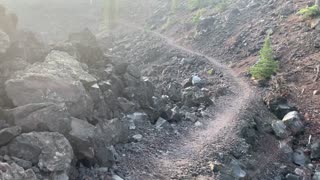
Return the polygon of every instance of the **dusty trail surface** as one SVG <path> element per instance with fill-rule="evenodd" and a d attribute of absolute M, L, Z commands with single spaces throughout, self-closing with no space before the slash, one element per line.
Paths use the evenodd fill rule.
<path fill-rule="evenodd" d="M 237 138 L 236 133 L 237 119 L 240 112 L 248 103 L 253 93 L 246 82 L 230 69 L 216 60 L 201 53 L 178 44 L 172 39 L 154 31 L 147 31 L 147 33 L 162 39 L 169 46 L 188 54 L 204 57 L 210 61 L 214 67 L 220 70 L 223 74 L 229 78 L 233 94 L 219 102 L 219 108 L 211 109 L 209 108 L 208 112 L 211 117 L 207 119 L 204 128 L 191 128 L 188 132 L 176 137 L 172 137 L 166 142 L 166 137 L 159 137 L 148 144 L 143 148 L 137 151 L 127 154 L 120 163 L 119 167 L 124 167 L 123 171 L 125 171 L 130 179 L 189 179 L 198 176 L 196 179 L 212 179 L 211 173 L 204 175 L 200 170 L 209 167 L 209 163 L 212 159 L 209 155 L 216 152 L 222 152 L 232 145 L 233 140 Z M 145 30 L 135 25 L 125 23 L 128 27 L 143 31 Z"/>

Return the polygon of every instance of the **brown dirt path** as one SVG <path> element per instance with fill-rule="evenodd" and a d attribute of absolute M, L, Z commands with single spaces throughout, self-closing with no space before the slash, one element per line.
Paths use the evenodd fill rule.
<path fill-rule="evenodd" d="M 218 152 L 224 149 L 229 145 L 232 140 L 237 138 L 234 130 L 237 123 L 237 119 L 240 112 L 248 103 L 253 94 L 253 92 L 247 83 L 228 67 L 216 60 L 201 53 L 180 45 L 176 43 L 173 39 L 167 37 L 157 32 L 151 31 L 147 31 L 149 33 L 164 40 L 168 45 L 187 53 L 207 58 L 213 65 L 230 78 L 233 83 L 235 94 L 231 99 L 227 99 L 220 111 L 210 121 L 205 128 L 195 130 L 189 134 L 191 135 L 183 138 L 173 145 L 168 146 L 168 154 L 161 156 L 155 156 L 151 158 L 145 158 L 146 164 L 152 166 L 153 172 L 142 174 L 137 171 L 138 167 L 130 168 L 134 171 L 130 173 L 132 179 L 185 179 L 181 175 L 187 173 L 189 167 L 193 164 L 197 163 L 207 154 L 213 151 Z M 136 29 L 147 32 L 142 28 L 131 24 L 125 23 L 127 27 Z M 212 179 L 212 177 L 206 177 L 202 176 L 200 179 Z M 131 166 L 135 166 L 134 162 Z"/>

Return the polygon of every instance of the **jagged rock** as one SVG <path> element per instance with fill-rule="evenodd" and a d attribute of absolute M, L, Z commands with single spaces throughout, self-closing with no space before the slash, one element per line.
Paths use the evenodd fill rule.
<path fill-rule="evenodd" d="M 56 180 L 69 180 L 69 178 L 66 172 L 64 171 L 62 172 L 55 172 L 50 175 L 49 179 Z"/>
<path fill-rule="evenodd" d="M 182 86 L 184 88 L 191 87 L 192 85 L 192 77 L 184 80 L 183 79 Z"/>
<path fill-rule="evenodd" d="M 107 105 L 105 101 L 104 96 L 98 84 L 95 84 L 87 88 L 87 91 L 93 101 L 94 106 L 93 109 L 93 117 L 97 119 L 108 119 L 110 114 L 110 113 L 108 110 Z"/>
<path fill-rule="evenodd" d="M 125 85 L 129 87 L 136 87 L 140 86 L 140 79 L 138 79 L 131 75 L 127 73 L 126 72 L 123 76 Z"/>
<path fill-rule="evenodd" d="M 287 138 L 290 134 L 291 133 L 287 131 L 287 128 L 283 121 L 280 121 L 277 120 L 273 121 L 271 125 L 274 132 L 276 136 L 282 139 L 283 139 Z"/>
<path fill-rule="evenodd" d="M 297 111 L 293 111 L 291 112 L 290 112 L 286 115 L 285 116 L 282 120 L 284 123 L 288 128 L 291 132 L 291 133 L 295 135 L 296 134 L 300 133 L 300 132 L 304 131 L 304 127 L 301 117 Z"/>
<path fill-rule="evenodd" d="M 14 163 L 10 164 L 0 162 L 0 179 L 3 180 L 36 180 L 38 179 L 32 169 L 25 170 L 21 167 Z"/>
<path fill-rule="evenodd" d="M 72 117 L 71 124 L 71 131 L 69 132 L 69 136 L 68 138 L 74 150 L 75 155 L 78 159 L 82 159 L 93 160 L 94 158 L 94 154 L 93 139 L 94 135 L 95 127 L 87 122 L 79 119 L 73 118 Z"/>
<path fill-rule="evenodd" d="M 177 102 L 181 100 L 181 93 L 182 87 L 179 83 L 175 82 L 171 82 L 173 83 L 170 83 L 166 92 L 172 101 Z"/>
<path fill-rule="evenodd" d="M 119 103 L 120 107 L 124 113 L 128 113 L 133 112 L 135 105 L 134 103 L 130 101 L 125 98 L 121 97 L 118 97 L 117 99 Z"/>
<path fill-rule="evenodd" d="M 185 106 L 191 107 L 195 106 L 199 106 L 202 104 L 207 105 L 205 106 L 211 105 L 213 104 L 212 100 L 211 100 L 208 92 L 203 88 L 201 89 L 195 86 L 191 87 L 189 87 L 184 89 L 182 93 L 182 101 Z"/>
<path fill-rule="evenodd" d="M 141 74 L 139 69 L 137 69 L 139 68 L 131 64 L 129 66 L 128 64 L 127 70 L 128 74 L 129 74 L 134 77 L 138 79 L 141 77 Z"/>
<path fill-rule="evenodd" d="M 31 161 L 27 161 L 19 158 L 13 157 L 11 157 L 14 162 L 18 165 L 25 169 L 33 168 L 32 167 L 32 162 Z"/>
<path fill-rule="evenodd" d="M 138 102 L 136 103 L 139 104 L 142 109 L 147 108 L 153 107 L 153 98 L 155 88 L 150 81 L 146 80 L 144 80 L 140 82 L 139 81 L 138 86 L 130 86 L 126 88 L 125 87 L 124 93 L 126 98 L 134 102 Z"/>
<path fill-rule="evenodd" d="M 169 123 L 164 119 L 160 117 L 157 121 L 155 125 L 156 127 L 156 129 L 160 130 L 161 129 L 167 124 Z"/>
<path fill-rule="evenodd" d="M 15 127 L 9 127 L 1 130 L 0 133 L 0 146 L 6 145 L 8 143 L 17 136 L 21 134 L 21 127 L 17 126 L 13 126 Z"/>
<path fill-rule="evenodd" d="M 119 75 L 123 75 L 127 70 L 127 68 L 129 65 L 129 63 L 121 61 L 122 62 L 119 62 L 115 61 L 114 63 L 113 61 L 115 73 Z"/>
<path fill-rule="evenodd" d="M 307 163 L 308 159 L 307 158 L 302 150 L 296 150 L 293 154 L 293 162 L 298 165 L 303 166 Z"/>
<path fill-rule="evenodd" d="M 316 170 L 312 178 L 312 180 L 320 180 L 320 171 L 316 169 Z"/>
<path fill-rule="evenodd" d="M 92 113 L 93 105 L 92 100 L 83 86 L 83 84 L 89 84 L 93 83 L 97 80 L 81 68 L 81 64 L 72 57 L 66 53 L 54 51 L 46 57 L 45 62 L 35 64 L 25 70 L 18 73 L 15 78 L 6 81 L 6 91 L 9 97 L 13 102 L 15 106 L 22 106 L 28 104 L 48 102 L 61 103 L 66 103 L 69 112 L 74 116 L 81 119 L 88 118 Z"/>
<path fill-rule="evenodd" d="M 287 174 L 285 178 L 287 179 L 285 180 L 299 180 L 302 178 L 300 176 L 289 173 L 290 174 Z"/>
<path fill-rule="evenodd" d="M 292 111 L 296 111 L 296 108 L 288 104 L 287 100 L 281 97 L 276 97 L 271 99 L 266 102 L 268 106 L 268 107 L 279 119 L 283 119 L 283 117 L 287 114 Z"/>
<path fill-rule="evenodd" d="M 58 132 L 62 134 L 67 134 L 71 129 L 71 118 L 70 114 L 66 110 L 65 104 L 60 104 L 60 105 L 52 103 L 39 103 L 37 104 L 30 104 L 23 106 L 18 107 L 14 109 L 8 111 L 9 116 L 13 119 L 9 119 L 9 123 L 21 127 L 23 132 L 41 131 L 45 131 Z"/>
<path fill-rule="evenodd" d="M 55 44 L 53 48 L 51 49 L 54 50 L 59 51 L 66 52 L 71 56 L 77 59 L 80 59 L 81 58 L 79 53 L 76 48 L 77 47 L 74 47 L 72 43 L 68 42 L 61 42 L 56 44 Z"/>
<path fill-rule="evenodd" d="M 112 175 L 112 180 L 124 180 L 124 179 L 117 175 Z"/>
<path fill-rule="evenodd" d="M 311 159 L 319 159 L 320 157 L 320 141 L 318 141 L 314 143 L 311 145 L 311 157 L 310 155 Z"/>
<path fill-rule="evenodd" d="M 2 52 L 2 54 L 6 53 L 7 50 L 10 46 L 10 42 L 11 44 L 9 36 L 4 32 L 0 30 L 0 55 Z"/>
<path fill-rule="evenodd" d="M 122 143 L 126 143 L 128 140 L 128 136 L 129 128 L 127 122 L 124 121 L 116 118 L 105 122 L 101 122 L 97 124 L 94 133 L 94 146 L 96 158 L 98 162 L 101 166 L 105 166 L 109 167 L 111 166 L 113 161 L 114 161 L 113 154 L 109 147 L 115 144 Z"/>
<path fill-rule="evenodd" d="M 198 116 L 197 118 L 196 113 L 194 113 L 186 112 L 185 114 L 185 118 L 184 119 L 188 121 L 195 122 L 198 120 Z"/>
<path fill-rule="evenodd" d="M 106 64 L 106 60 L 107 62 L 109 60 L 105 57 L 103 52 L 99 46 L 98 42 L 97 42 L 96 38 L 89 29 L 88 30 L 87 28 L 82 31 L 77 33 L 73 33 L 69 35 L 69 39 L 68 41 L 72 43 L 73 46 L 75 46 L 80 56 L 80 57 L 79 61 L 85 63 L 89 66 L 95 66 L 99 67 L 100 63 L 102 65 L 101 63 Z"/>
<path fill-rule="evenodd" d="M 33 132 L 29 133 L 22 134 L 14 139 L 8 146 L 9 151 L 10 155 L 20 158 L 24 160 L 30 161 L 38 165 L 41 170 L 46 171 L 52 172 L 68 170 L 70 167 L 71 162 L 73 158 L 73 151 L 71 146 L 67 139 L 62 135 L 56 132 Z"/>
<path fill-rule="evenodd" d="M 199 76 L 195 75 L 192 77 L 192 83 L 195 87 L 196 86 L 200 87 L 202 84 L 202 80 Z"/>

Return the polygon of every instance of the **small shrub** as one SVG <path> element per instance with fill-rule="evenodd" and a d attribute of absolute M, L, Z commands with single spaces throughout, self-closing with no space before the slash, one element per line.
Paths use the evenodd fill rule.
<path fill-rule="evenodd" d="M 231 1 L 229 0 L 221 0 L 221 1 L 217 3 L 214 7 L 218 12 L 224 12 L 231 3 Z"/>
<path fill-rule="evenodd" d="M 311 17 L 315 17 L 320 15 L 320 12 L 317 5 L 315 5 L 313 6 L 304 8 L 298 11 L 298 14 L 304 16 L 306 18 Z"/>
<path fill-rule="evenodd" d="M 200 19 L 205 11 L 207 11 L 205 9 L 201 9 L 199 10 L 194 14 L 192 18 L 192 22 L 195 24 L 198 24 L 200 21 Z"/>
<path fill-rule="evenodd" d="M 270 37 L 268 36 L 265 40 L 264 44 L 261 50 L 260 51 L 259 61 L 253 66 L 250 68 L 250 72 L 255 79 L 267 79 L 269 78 L 278 70 L 279 66 L 278 62 L 273 59 L 273 52 L 272 50 Z"/>
<path fill-rule="evenodd" d="M 172 17 L 168 17 L 166 23 L 162 25 L 161 29 L 164 30 L 168 28 L 173 24 L 175 23 L 175 22 Z"/>

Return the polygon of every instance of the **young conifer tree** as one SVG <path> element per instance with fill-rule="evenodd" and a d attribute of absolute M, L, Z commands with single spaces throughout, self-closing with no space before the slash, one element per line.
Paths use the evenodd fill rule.
<path fill-rule="evenodd" d="M 259 61 L 253 66 L 250 68 L 250 72 L 255 79 L 267 79 L 269 78 L 278 70 L 279 66 L 278 62 L 273 59 L 273 52 L 271 44 L 271 41 L 269 36 L 267 36 L 265 40 L 264 44 L 261 50 L 260 51 Z"/>

